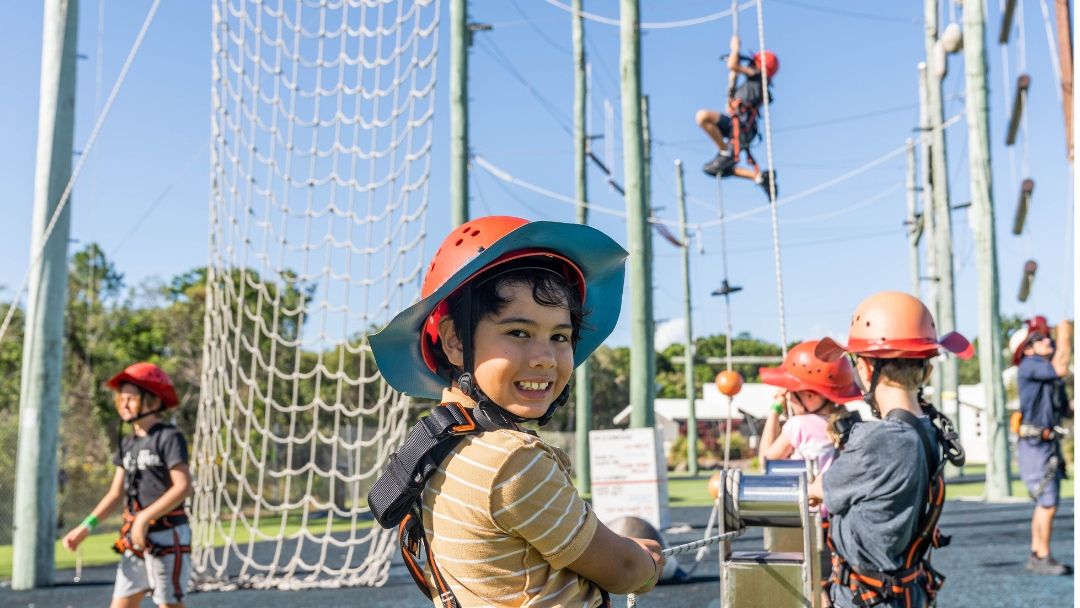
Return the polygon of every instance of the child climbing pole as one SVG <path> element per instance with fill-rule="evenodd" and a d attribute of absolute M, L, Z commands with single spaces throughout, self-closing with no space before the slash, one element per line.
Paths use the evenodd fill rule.
<path fill-rule="evenodd" d="M 735 176 L 749 179 L 762 186 L 767 196 L 776 191 L 774 170 L 762 171 L 754 159 L 750 150 L 750 144 L 758 137 L 757 120 L 760 109 L 767 100 L 770 104 L 773 98 L 771 90 L 767 91 L 766 81 L 771 82 L 779 68 L 778 58 L 772 51 L 763 50 L 750 57 L 740 56 L 740 40 L 737 34 L 731 37 L 730 53 L 727 57 L 727 68 L 734 74 L 743 76 L 742 82 L 729 90 L 727 114 L 704 108 L 696 113 L 696 121 L 718 148 L 718 154 L 702 168 L 707 175 L 721 177 Z M 740 156 L 745 153 L 749 167 L 739 166 Z"/>

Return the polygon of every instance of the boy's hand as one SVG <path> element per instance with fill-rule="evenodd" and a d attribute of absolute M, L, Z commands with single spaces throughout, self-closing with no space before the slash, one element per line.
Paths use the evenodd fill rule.
<path fill-rule="evenodd" d="M 662 553 L 662 547 L 658 542 L 650 539 L 630 538 L 648 552 L 654 563 L 655 571 L 651 578 L 632 593 L 639 594 L 643 594 L 652 590 L 658 582 L 661 574 L 663 570 L 666 558 Z"/>
<path fill-rule="evenodd" d="M 63 545 L 70 551 L 75 551 L 80 544 L 88 537 L 90 530 L 84 525 L 81 524 L 68 532 L 63 539 Z"/>
<path fill-rule="evenodd" d="M 129 533 L 132 544 L 137 550 L 143 550 L 148 547 L 147 536 L 150 523 L 150 519 L 144 515 L 147 511 L 142 511 L 136 517 Z"/>

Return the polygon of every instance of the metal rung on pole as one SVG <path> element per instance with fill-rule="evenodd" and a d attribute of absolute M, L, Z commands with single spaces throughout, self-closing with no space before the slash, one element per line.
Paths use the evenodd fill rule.
<path fill-rule="evenodd" d="M 1006 0 L 1005 5 L 1002 10 L 1002 17 L 1001 28 L 999 34 L 999 43 L 1004 44 L 1008 43 L 1011 31 L 1013 17 L 1016 6 L 1016 0 Z"/>
<path fill-rule="evenodd" d="M 1014 235 L 1020 235 L 1023 231 L 1029 204 L 1035 184 L 1033 179 L 1028 178 L 1023 181 L 1014 218 L 1012 231 Z"/>
<path fill-rule="evenodd" d="M 1033 260 L 1028 260 L 1024 265 L 1024 270 L 1019 292 L 1018 295 L 1018 300 L 1021 302 L 1026 302 L 1030 294 L 1037 269 L 1037 263 Z"/>
<path fill-rule="evenodd" d="M 1030 76 L 1027 74 L 1021 74 L 1017 80 L 1017 86 L 1013 101 L 1011 114 L 1007 132 L 1006 145 L 1012 145 L 1015 143 L 1020 121 L 1024 108 L 1026 98 L 1026 94 L 1030 84 Z"/>

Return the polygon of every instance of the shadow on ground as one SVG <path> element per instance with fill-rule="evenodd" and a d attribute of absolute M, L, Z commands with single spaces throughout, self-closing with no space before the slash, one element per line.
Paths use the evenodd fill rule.
<path fill-rule="evenodd" d="M 939 597 L 939 606 L 979 606 L 983 608 L 1012 608 L 1018 606 L 1049 608 L 1072 606 L 1074 577 L 1035 577 L 1024 570 L 1030 533 L 1031 502 L 987 504 L 964 501 L 947 502 L 940 526 L 954 538 L 950 547 L 934 552 L 934 565 L 949 578 Z M 187 598 L 189 607 L 224 606 L 231 608 L 325 608 L 349 607 L 424 608 L 433 605 L 420 594 L 398 558 L 392 566 L 389 583 L 380 588 L 290 591 L 239 591 L 194 593 Z M 109 605 L 114 568 L 104 567 L 84 570 L 82 582 L 61 584 L 46 590 L 12 592 L 5 581 L 0 589 L 0 608 L 70 608 Z M 639 607 L 710 607 L 719 605 L 719 569 L 716 551 L 703 560 L 690 580 L 676 585 L 664 585 L 638 600 Z M 1073 563 L 1073 500 L 1064 501 L 1054 524 L 1054 555 L 1066 563 Z M 672 545 L 702 538 L 710 509 L 698 507 L 677 507 L 671 509 L 672 522 L 692 526 L 690 532 L 668 536 Z M 735 541 L 736 551 L 761 548 L 761 533 L 754 531 Z M 71 581 L 73 571 L 58 572 L 58 581 Z M 625 597 L 612 597 L 615 608 L 625 606 Z M 153 605 L 146 599 L 144 606 Z"/>

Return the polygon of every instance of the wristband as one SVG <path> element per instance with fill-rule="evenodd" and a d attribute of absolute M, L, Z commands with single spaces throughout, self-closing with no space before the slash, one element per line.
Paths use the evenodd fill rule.
<path fill-rule="evenodd" d="M 771 407 L 774 412 L 779 415 L 783 414 L 785 409 L 783 404 L 779 403 L 774 403 Z"/>
<path fill-rule="evenodd" d="M 90 513 L 80 524 L 87 527 L 90 532 L 93 532 L 96 527 L 98 526 L 99 522 L 98 518 L 94 515 Z"/>

